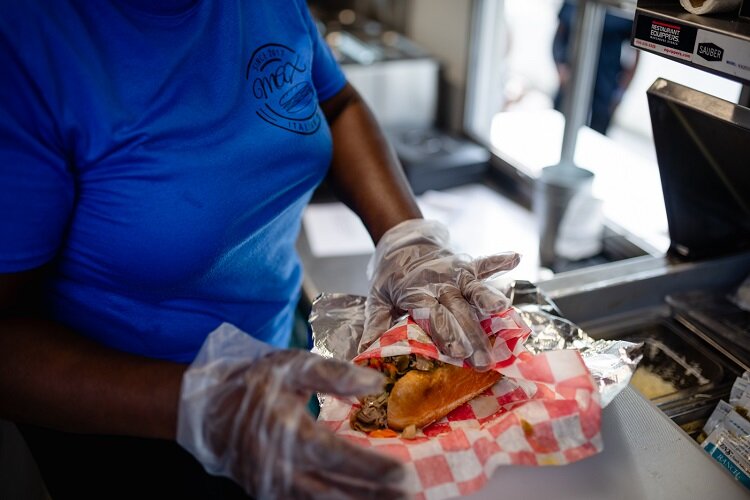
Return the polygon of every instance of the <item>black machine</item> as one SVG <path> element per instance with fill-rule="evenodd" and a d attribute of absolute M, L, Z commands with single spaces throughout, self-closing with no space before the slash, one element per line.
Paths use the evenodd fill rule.
<path fill-rule="evenodd" d="M 491 155 L 487 149 L 469 140 L 432 128 L 413 128 L 398 130 L 388 130 L 387 134 L 403 166 L 406 175 L 415 193 L 420 194 L 431 189 L 443 189 L 467 183 L 480 181 L 486 173 Z"/>
<path fill-rule="evenodd" d="M 750 132 L 750 109 L 720 99 L 660 78 L 651 87 L 648 92 L 654 138 L 666 208 L 671 242 L 670 254 L 685 261 L 717 257 L 750 250 Z"/>

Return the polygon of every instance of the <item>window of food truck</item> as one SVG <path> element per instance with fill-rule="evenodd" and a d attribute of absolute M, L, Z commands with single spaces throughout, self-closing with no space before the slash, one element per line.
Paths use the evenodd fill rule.
<path fill-rule="evenodd" d="M 472 136 L 490 147 L 502 161 L 532 178 L 538 177 L 542 168 L 559 162 L 565 119 L 560 111 L 566 83 L 572 73 L 570 48 L 576 6 L 559 0 L 502 0 L 476 2 L 465 127 Z M 665 251 L 669 244 L 663 200 L 653 143 L 646 91 L 657 77 L 662 77 L 736 103 L 741 90 L 740 84 L 646 53 L 639 53 L 629 45 L 635 1 L 632 10 L 607 8 L 601 41 L 601 51 L 595 73 L 588 125 L 579 131 L 574 163 L 595 173 L 594 194 L 604 200 L 603 211 L 609 225 L 634 236 L 653 252 Z"/>

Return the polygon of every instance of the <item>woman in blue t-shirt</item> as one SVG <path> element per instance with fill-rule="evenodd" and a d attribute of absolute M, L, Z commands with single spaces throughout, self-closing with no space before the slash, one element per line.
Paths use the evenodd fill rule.
<path fill-rule="evenodd" d="M 436 343 L 444 351 L 485 370 L 494 362 L 474 311 L 490 312 L 507 306 L 507 300 L 481 281 L 516 264 L 517 255 L 503 255 L 472 261 L 447 251 L 447 232 L 437 223 L 424 221 L 397 162 L 364 103 L 345 78 L 317 32 L 303 1 L 133 0 L 38 0 L 31 2 L 3 1 L 0 22 L 0 223 L 0 416 L 18 422 L 54 498 L 158 496 L 201 498 L 243 496 L 398 496 L 400 463 L 339 439 L 305 413 L 307 396 L 315 391 L 355 396 L 377 391 L 383 382 L 377 373 L 301 351 L 287 350 L 302 269 L 294 248 L 303 208 L 323 178 L 361 218 L 377 245 L 361 349 L 389 327 L 394 316 L 416 308 L 428 308 Z"/>

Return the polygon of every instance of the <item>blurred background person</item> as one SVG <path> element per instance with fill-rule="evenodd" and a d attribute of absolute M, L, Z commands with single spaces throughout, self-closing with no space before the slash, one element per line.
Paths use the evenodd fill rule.
<path fill-rule="evenodd" d="M 628 46 L 633 24 L 632 20 L 607 11 L 602 34 L 600 50 L 588 124 L 593 129 L 601 133 L 606 134 L 615 111 L 633 78 L 638 60 L 638 52 Z M 570 60 L 573 28 L 576 14 L 576 6 L 565 2 L 558 13 L 559 24 L 553 40 L 553 55 L 559 78 L 559 87 L 554 99 L 554 108 L 561 112 L 566 93 L 568 83 L 573 70 Z M 627 44 L 624 50 L 623 44 Z"/>

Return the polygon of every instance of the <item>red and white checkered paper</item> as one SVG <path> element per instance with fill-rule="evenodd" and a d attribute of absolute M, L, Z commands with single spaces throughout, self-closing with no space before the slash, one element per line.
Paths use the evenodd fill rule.
<path fill-rule="evenodd" d="M 364 433 L 350 429 L 349 416 L 358 406 L 356 401 L 327 397 L 323 400 L 319 420 L 343 437 L 359 444 L 393 456 L 404 462 L 407 470 L 407 486 L 417 499 L 440 499 L 469 494 L 480 489 L 499 465 L 564 465 L 598 453 L 603 448 L 600 433 L 601 405 L 596 387 L 579 353 L 574 350 L 553 351 L 532 355 L 522 346 L 531 331 L 515 311 L 511 309 L 483 320 L 482 325 L 489 335 L 496 335 L 494 347 L 499 359 L 495 369 L 505 376 L 499 382 L 479 396 L 456 409 L 444 418 L 422 429 L 415 439 L 389 438 L 371 438 Z M 386 357 L 413 353 L 457 365 L 463 362 L 442 355 L 418 323 L 424 324 L 420 311 L 413 311 L 411 317 L 390 329 L 366 351 L 355 358 L 356 363 L 372 357 Z"/>

